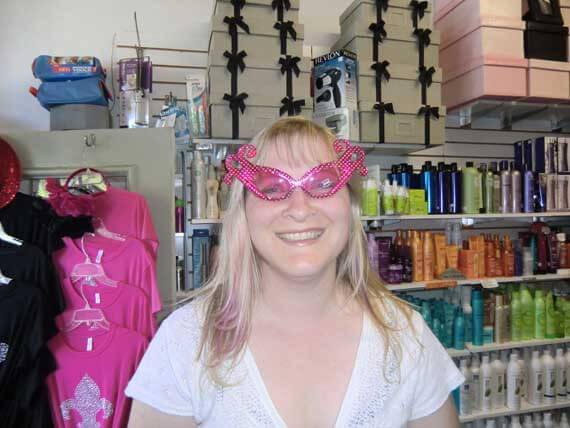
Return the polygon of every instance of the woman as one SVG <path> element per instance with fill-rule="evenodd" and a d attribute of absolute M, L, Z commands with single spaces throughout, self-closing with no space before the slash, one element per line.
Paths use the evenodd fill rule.
<path fill-rule="evenodd" d="M 257 152 L 246 147 L 226 161 L 227 181 L 233 180 L 229 206 L 224 219 L 218 260 L 211 278 L 195 300 L 166 318 L 126 391 L 134 400 L 130 427 L 247 427 L 319 427 L 458 428 L 458 419 L 448 393 L 463 382 L 461 374 L 419 316 L 391 294 L 369 268 L 356 188 L 346 182 L 354 175 L 366 174 L 363 151 L 355 147 L 337 142 L 328 131 L 304 119 L 292 118 L 280 120 L 252 140 Z"/>

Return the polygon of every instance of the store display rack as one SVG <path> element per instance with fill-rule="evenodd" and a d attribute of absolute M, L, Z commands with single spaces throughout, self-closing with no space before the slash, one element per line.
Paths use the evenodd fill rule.
<path fill-rule="evenodd" d="M 491 220 L 495 219 L 508 220 L 527 220 L 536 221 L 537 219 L 546 218 L 552 219 L 559 218 L 570 218 L 570 212 L 565 211 L 563 212 L 544 212 L 540 213 L 536 212 L 532 213 L 503 213 L 481 214 L 458 214 L 424 215 L 387 215 L 372 217 L 362 217 L 362 221 L 383 221 L 387 220 L 410 221 L 454 220 L 462 220 L 466 219 L 481 220 Z"/>
<path fill-rule="evenodd" d="M 509 416 L 537 412 L 545 412 L 570 407 L 570 399 L 565 399 L 552 404 L 547 404 L 533 405 L 524 401 L 521 404 L 521 409 L 515 410 L 504 407 L 487 411 L 474 413 L 470 415 L 459 417 L 461 424 L 483 419 L 491 419 L 504 416 Z"/>
<path fill-rule="evenodd" d="M 471 344 L 466 344 L 466 349 L 472 354 L 498 351 L 521 348 L 538 347 L 544 346 L 559 345 L 570 343 L 570 337 L 564 337 L 566 338 L 548 339 L 537 339 L 522 341 L 499 343 L 494 343 L 478 346 Z"/>

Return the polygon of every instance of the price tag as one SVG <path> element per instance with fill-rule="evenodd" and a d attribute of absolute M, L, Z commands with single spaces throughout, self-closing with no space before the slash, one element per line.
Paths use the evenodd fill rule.
<path fill-rule="evenodd" d="M 498 288 L 499 286 L 499 284 L 497 280 L 495 279 L 481 279 L 481 286 L 486 289 L 491 289 Z"/>
<path fill-rule="evenodd" d="M 93 349 L 93 339 L 92 337 L 88 337 L 87 339 L 87 343 L 86 350 L 87 352 L 91 352 Z"/>
<path fill-rule="evenodd" d="M 100 293 L 95 293 L 95 303 L 97 304 L 101 304 L 101 302 Z"/>
<path fill-rule="evenodd" d="M 435 281 L 430 281 L 426 282 L 426 289 L 441 289 L 452 288 L 457 286 L 457 281 L 453 280 L 433 280 Z"/>

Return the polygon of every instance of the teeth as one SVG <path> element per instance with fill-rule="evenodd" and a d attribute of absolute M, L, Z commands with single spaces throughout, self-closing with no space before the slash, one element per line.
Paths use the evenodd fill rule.
<path fill-rule="evenodd" d="M 300 241 L 307 240 L 316 239 L 321 236 L 323 232 L 321 231 L 308 231 L 310 232 L 294 233 L 278 234 L 278 238 L 279 237 L 284 240 L 289 241 Z"/>

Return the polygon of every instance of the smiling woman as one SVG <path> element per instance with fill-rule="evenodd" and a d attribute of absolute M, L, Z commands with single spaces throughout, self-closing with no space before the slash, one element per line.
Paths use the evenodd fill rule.
<path fill-rule="evenodd" d="M 125 393 L 135 399 L 130 427 L 181 426 L 228 427 L 364 427 L 413 428 L 458 427 L 457 417 L 448 396 L 464 379 L 419 315 L 389 293 L 368 263 L 364 231 L 359 217 L 358 176 L 366 173 L 362 151 L 346 142 L 335 141 L 330 132 L 300 117 L 278 121 L 226 161 L 228 183 L 232 183 L 230 202 L 221 233 L 219 257 L 211 278 L 193 302 L 166 318 Z"/>

